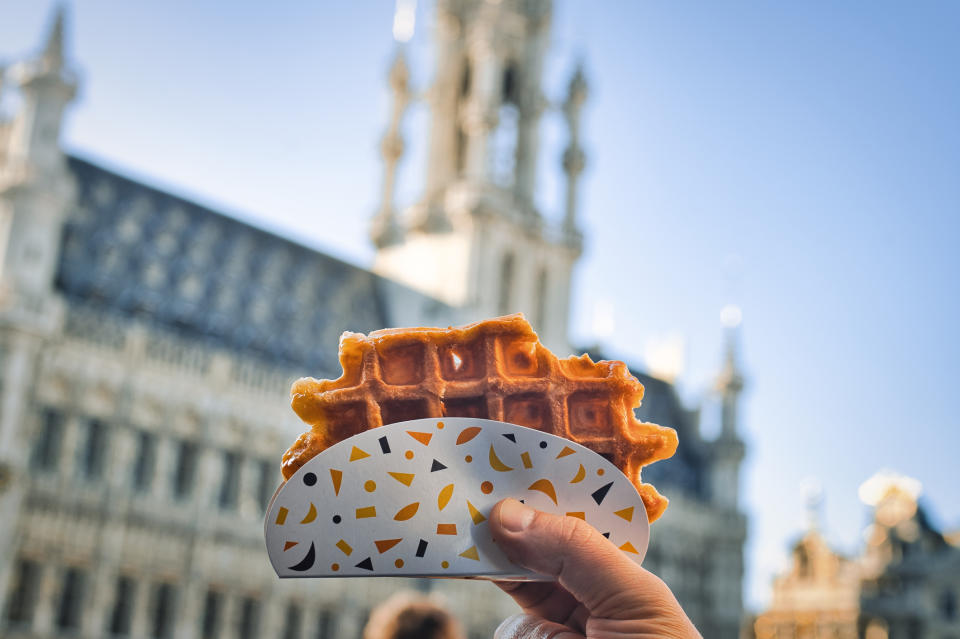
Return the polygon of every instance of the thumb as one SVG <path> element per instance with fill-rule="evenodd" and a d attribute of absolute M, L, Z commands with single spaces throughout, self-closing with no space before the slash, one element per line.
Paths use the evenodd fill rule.
<path fill-rule="evenodd" d="M 613 544 L 583 520 L 537 511 L 513 499 L 507 499 L 498 503 L 491 512 L 490 523 L 493 538 L 511 561 L 534 572 L 554 578 L 594 615 L 611 618 L 630 618 L 647 611 L 658 610 L 667 602 L 675 601 L 673 595 L 662 581 L 630 560 Z"/>

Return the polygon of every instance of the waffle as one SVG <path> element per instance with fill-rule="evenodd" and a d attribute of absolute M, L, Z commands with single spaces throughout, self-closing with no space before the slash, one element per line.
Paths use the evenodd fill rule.
<path fill-rule="evenodd" d="M 422 328 L 379 330 L 366 335 L 347 332 L 341 338 L 339 355 L 344 374 L 337 380 L 299 379 L 292 387 L 292 409 L 313 429 L 302 434 L 282 458 L 282 473 L 288 479 L 307 461 L 330 446 L 362 431 L 391 423 L 427 417 L 465 417 L 484 418 L 526 426 L 573 440 L 608 458 L 634 483 L 643 499 L 651 523 L 661 515 L 668 503 L 651 485 L 641 483 L 641 467 L 674 454 L 678 443 L 675 430 L 636 420 L 633 410 L 643 398 L 643 387 L 622 361 L 593 361 L 586 355 L 560 360 L 542 344 L 526 320 L 520 313 L 450 329 Z"/>

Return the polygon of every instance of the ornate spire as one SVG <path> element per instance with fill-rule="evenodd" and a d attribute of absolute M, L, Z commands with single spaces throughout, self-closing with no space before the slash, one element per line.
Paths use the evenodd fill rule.
<path fill-rule="evenodd" d="M 401 133 L 401 125 L 403 117 L 410 100 L 409 72 L 402 45 L 397 47 L 395 57 L 388 76 L 393 98 L 393 105 L 390 124 L 381 142 L 381 153 L 384 163 L 384 175 L 380 207 L 372 222 L 371 236 L 374 243 L 379 249 L 400 242 L 404 233 L 399 223 L 394 205 L 394 197 L 397 165 L 404 151 L 404 143 Z M 402 3 L 398 2 L 398 17 Z M 406 30 L 400 35 L 407 35 Z"/>
<path fill-rule="evenodd" d="M 578 63 L 569 85 L 567 97 L 563 105 L 563 111 L 570 134 L 570 139 L 567 147 L 564 152 L 562 164 L 567 180 L 566 203 L 563 227 L 566 233 L 576 234 L 577 190 L 577 181 L 585 166 L 585 158 L 583 150 L 580 145 L 580 117 L 582 108 L 587 96 L 587 86 L 583 70 L 582 63 Z"/>

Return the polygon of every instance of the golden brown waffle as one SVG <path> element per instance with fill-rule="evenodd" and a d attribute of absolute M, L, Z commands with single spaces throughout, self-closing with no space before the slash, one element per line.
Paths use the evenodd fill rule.
<path fill-rule="evenodd" d="M 633 481 L 643 499 L 651 522 L 660 516 L 668 503 L 653 486 L 640 482 L 641 467 L 672 455 L 678 444 L 675 430 L 636 420 L 633 410 L 643 398 L 643 387 L 622 361 L 593 361 L 586 355 L 560 360 L 542 344 L 527 321 L 519 314 L 450 329 L 424 328 L 378 330 L 367 335 L 346 332 L 340 340 L 340 360 L 344 373 L 336 380 L 299 379 L 292 387 L 292 408 L 313 430 L 303 433 L 283 457 L 282 469 L 285 479 L 325 448 L 365 430 L 405 420 L 442 416 L 486 418 L 530 427 L 573 440 L 610 459 Z"/>

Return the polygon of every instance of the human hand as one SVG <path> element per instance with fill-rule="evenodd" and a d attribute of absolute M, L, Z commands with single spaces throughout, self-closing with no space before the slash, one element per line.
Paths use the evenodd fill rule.
<path fill-rule="evenodd" d="M 505 499 L 495 506 L 490 515 L 491 532 L 496 543 L 513 562 L 543 575 L 557 578 L 550 582 L 497 582 L 525 611 L 504 621 L 496 631 L 495 639 L 611 639 L 621 637 L 641 638 L 702 639 L 671 591 L 662 580 L 624 556 L 618 548 L 583 520 L 536 511 L 513 499 Z"/>

